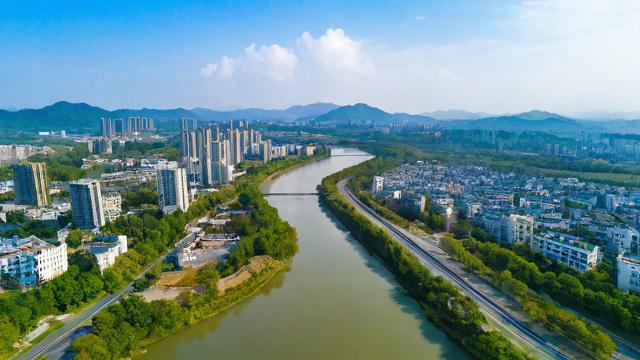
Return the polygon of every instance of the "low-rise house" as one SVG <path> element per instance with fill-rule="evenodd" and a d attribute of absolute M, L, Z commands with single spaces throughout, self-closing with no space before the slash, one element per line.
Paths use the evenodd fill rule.
<path fill-rule="evenodd" d="M 23 239 L 16 237 L 9 239 L 2 239 L 0 246 L 0 275 L 13 277 L 23 286 L 31 286 L 48 281 L 66 272 L 68 268 L 67 251 L 67 247 L 65 243 L 61 243 L 57 245 L 51 244 L 34 236 L 31 236 Z"/>

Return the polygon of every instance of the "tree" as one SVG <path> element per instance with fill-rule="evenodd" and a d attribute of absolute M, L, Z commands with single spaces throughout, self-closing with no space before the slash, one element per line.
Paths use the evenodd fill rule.
<path fill-rule="evenodd" d="M 463 220 L 460 220 L 452 226 L 451 230 L 454 235 L 455 238 L 459 239 L 463 239 L 468 237 L 472 227 L 470 221 L 467 219 Z"/>
<path fill-rule="evenodd" d="M 43 239 L 50 239 L 56 237 L 56 230 L 43 221 L 37 220 L 29 220 L 24 222 L 18 231 L 19 236 L 23 237 L 27 237 L 33 235 Z"/>
<path fill-rule="evenodd" d="M 71 248 L 78 248 L 81 244 L 83 237 L 84 239 L 84 234 L 81 230 L 77 229 L 73 229 L 71 230 L 70 230 L 68 235 L 66 239 L 66 244 Z"/>
<path fill-rule="evenodd" d="M 107 345 L 106 341 L 102 338 L 93 334 L 89 334 L 78 337 L 74 340 L 68 352 L 75 354 L 74 359 L 85 360 L 99 359 L 108 360 L 113 359 L 112 354 Z"/>
<path fill-rule="evenodd" d="M 215 288 L 216 284 L 220 278 L 220 277 L 214 265 L 210 264 L 212 265 L 207 265 L 199 269 L 196 276 L 196 283 L 204 286 L 208 289 Z"/>
<path fill-rule="evenodd" d="M 105 290 L 112 294 L 116 292 L 121 289 L 125 285 L 125 281 L 120 274 L 116 272 L 112 269 L 106 269 L 104 272 Z"/>
<path fill-rule="evenodd" d="M 10 322 L 9 318 L 0 318 L 0 355 L 3 355 L 3 351 L 6 349 L 13 349 L 13 345 L 19 337 L 20 333 L 20 329 L 16 326 Z"/>
<path fill-rule="evenodd" d="M 152 189 L 146 188 L 140 188 L 133 190 L 128 190 L 122 194 L 122 201 L 123 209 L 128 210 L 128 209 L 144 207 L 145 206 L 153 206 L 158 204 L 158 195 L 156 191 Z"/>

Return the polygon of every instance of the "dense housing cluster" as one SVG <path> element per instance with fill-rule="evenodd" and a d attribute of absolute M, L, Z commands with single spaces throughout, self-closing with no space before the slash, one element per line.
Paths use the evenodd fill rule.
<path fill-rule="evenodd" d="M 591 269 L 606 256 L 617 260 L 619 289 L 640 291 L 640 268 L 638 264 L 638 231 L 640 212 L 640 190 L 582 181 L 574 178 L 539 177 L 510 172 L 501 172 L 478 166 L 445 164 L 437 162 L 418 162 L 403 165 L 374 178 L 372 186 L 372 193 L 385 197 L 401 198 L 408 194 L 426 196 L 444 212 L 451 216 L 467 217 L 475 224 L 483 227 L 494 235 L 498 241 L 504 243 L 527 244 L 533 250 L 582 272 Z"/>

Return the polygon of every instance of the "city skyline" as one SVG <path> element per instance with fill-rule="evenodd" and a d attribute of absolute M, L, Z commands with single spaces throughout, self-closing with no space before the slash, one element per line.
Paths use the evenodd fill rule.
<path fill-rule="evenodd" d="M 564 113 L 587 111 L 637 111 L 640 88 L 640 46 L 632 40 L 638 39 L 640 6 L 634 1 L 566 1 L 489 1 L 473 3 L 406 2 L 400 6 L 388 2 L 354 3 L 242 4 L 186 2 L 179 5 L 162 2 L 129 4 L 20 2 L 0 4 L 0 40 L 9 55 L 0 59 L 0 77 L 5 85 L 0 92 L 0 108 L 42 107 L 59 100 L 88 103 L 111 109 L 123 107 L 193 108 L 198 106 L 224 110 L 249 107 L 277 108 L 323 101 L 345 104 L 365 101 L 388 111 L 416 113 L 445 109 L 461 109 L 494 113 L 513 113 L 535 109 Z"/>

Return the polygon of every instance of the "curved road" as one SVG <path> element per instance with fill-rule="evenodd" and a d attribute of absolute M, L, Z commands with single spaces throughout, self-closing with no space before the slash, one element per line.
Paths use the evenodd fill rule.
<path fill-rule="evenodd" d="M 342 196 L 352 204 L 354 208 L 379 226 L 383 227 L 395 238 L 430 268 L 460 288 L 464 293 L 475 301 L 485 313 L 490 314 L 514 335 L 543 352 L 551 358 L 566 360 L 572 359 L 561 352 L 553 345 L 531 330 L 523 324 L 500 305 L 478 290 L 457 274 L 450 270 L 437 259 L 419 246 L 414 240 L 412 235 L 382 217 L 359 200 L 347 187 L 349 179 L 345 179 L 338 182 L 337 187 Z"/>
<path fill-rule="evenodd" d="M 159 257 L 146 268 L 131 282 L 118 292 L 114 294 L 108 294 L 98 300 L 89 307 L 78 313 L 73 315 L 73 319 L 68 322 L 64 326 L 48 335 L 46 338 L 34 345 L 25 353 L 20 353 L 16 354 L 16 358 L 29 360 L 37 358 L 44 355 L 52 355 L 53 358 L 57 358 L 64 353 L 66 348 L 76 336 L 75 331 L 84 323 L 89 320 L 99 312 L 113 303 L 119 298 L 133 290 L 133 283 L 137 280 L 141 278 L 164 258 L 171 250 Z M 183 241 L 195 235 L 189 234 L 179 241 Z M 61 350 L 61 345 L 66 344 L 66 346 Z"/>

